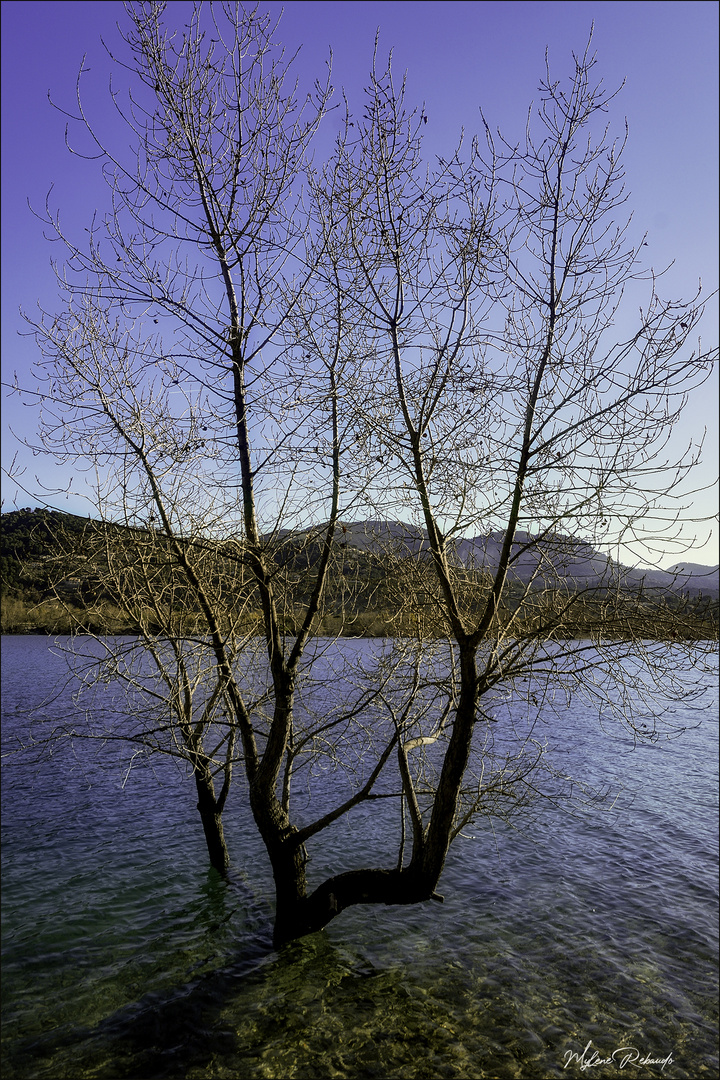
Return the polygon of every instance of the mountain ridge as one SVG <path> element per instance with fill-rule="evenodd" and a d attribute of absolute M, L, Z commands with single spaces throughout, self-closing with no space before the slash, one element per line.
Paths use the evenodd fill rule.
<path fill-rule="evenodd" d="M 535 576 L 545 579 L 543 563 L 565 571 L 565 576 L 586 586 L 599 583 L 608 576 L 621 577 L 626 585 L 663 589 L 674 592 L 720 596 L 720 566 L 694 563 L 676 564 L 667 570 L 655 567 L 628 567 L 595 549 L 590 542 L 558 534 L 537 540 L 528 532 L 520 531 L 516 534 L 511 555 L 511 577 L 526 584 Z M 406 553 L 416 555 L 429 550 L 427 531 L 423 527 L 403 522 L 369 519 L 359 522 L 337 522 L 344 542 L 364 551 L 381 554 L 377 549 L 389 543 L 406 547 Z M 468 568 L 493 570 L 498 566 L 504 534 L 501 530 L 492 530 L 488 534 L 449 542 L 459 562 Z"/>

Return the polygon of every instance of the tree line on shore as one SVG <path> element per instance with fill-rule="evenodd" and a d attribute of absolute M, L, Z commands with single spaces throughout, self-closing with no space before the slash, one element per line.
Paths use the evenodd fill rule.
<path fill-rule="evenodd" d="M 117 569 L 143 552 L 141 560 L 165 577 L 179 619 L 190 634 L 197 626 L 199 613 L 188 590 L 171 586 L 172 562 L 160 536 L 147 529 L 133 529 L 59 511 L 24 508 L 0 516 L 0 587 L 2 591 L 2 633 L 68 634 L 75 632 L 132 635 L 146 631 L 162 633 L 162 624 L 137 594 L 128 596 Z M 317 631 L 330 636 L 385 637 L 421 631 L 430 638 L 442 633 L 441 613 L 429 581 L 426 553 L 398 539 L 390 523 L 376 523 L 372 546 L 354 544 L 358 527 L 350 528 L 348 540 L 338 544 Z M 545 577 L 532 583 L 517 581 L 509 589 L 505 600 L 506 616 L 521 617 L 524 629 L 553 617 L 572 598 L 572 617 L 562 620 L 563 637 L 603 632 L 623 633 L 617 618 L 617 604 L 609 604 L 610 582 L 569 579 L 549 586 Z M 700 590 L 642 589 L 635 577 L 623 590 L 624 615 L 646 618 L 655 635 L 710 638 L 718 632 L 719 599 Z M 319 548 L 310 531 L 284 535 L 275 550 L 276 574 L 283 584 L 282 626 L 285 633 L 293 634 L 308 601 Z M 241 545 L 219 541 L 214 552 L 216 586 L 225 581 L 232 590 L 236 609 L 241 596 L 245 631 L 262 633 L 262 610 L 253 600 L 251 582 L 237 583 L 236 564 L 242 562 Z M 491 582 L 488 569 L 464 568 L 466 580 L 476 579 L 478 599 Z M 599 603 L 607 615 L 604 629 L 598 620 Z"/>

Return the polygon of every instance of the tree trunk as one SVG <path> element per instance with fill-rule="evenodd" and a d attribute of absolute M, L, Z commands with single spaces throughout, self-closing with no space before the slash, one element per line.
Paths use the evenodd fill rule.
<path fill-rule="evenodd" d="M 293 839 L 298 830 L 290 824 L 289 816 L 275 795 L 259 782 L 251 788 L 250 796 L 254 819 L 263 839 L 272 866 L 276 893 L 276 910 L 274 938 L 275 947 L 313 931 L 314 926 L 305 927 L 304 913 L 307 902 L 306 872 L 307 854 L 304 846 Z"/>
<path fill-rule="evenodd" d="M 450 845 L 460 790 L 470 755 L 474 725 L 477 717 L 478 683 L 475 648 L 466 641 L 460 644 L 460 663 L 461 687 L 449 744 L 444 759 L 422 848 L 417 857 L 424 879 L 437 882 L 443 870 L 446 856 Z"/>
<path fill-rule="evenodd" d="M 289 844 L 283 844 L 278 852 L 271 858 L 276 890 L 276 911 L 273 938 L 275 948 L 284 943 L 312 932 L 316 928 L 308 918 L 307 905 L 308 905 L 305 868 L 306 856 L 304 847 L 291 848 Z"/>
<path fill-rule="evenodd" d="M 222 876 L 226 876 L 229 863 L 229 855 L 225 841 L 222 820 L 222 814 L 218 812 L 212 777 L 207 769 L 196 765 L 195 772 L 195 779 L 198 796 L 197 807 L 200 813 L 210 860 L 211 864 Z"/>
<path fill-rule="evenodd" d="M 425 875 L 416 867 L 411 866 L 403 870 L 360 869 L 344 873 L 328 879 L 309 896 L 298 896 L 296 891 L 288 889 L 281 893 L 281 883 L 276 875 L 277 911 L 274 932 L 274 944 L 276 948 L 287 942 L 322 929 L 346 908 L 358 904 L 406 905 L 420 903 L 430 899 L 442 902 L 442 898 L 433 890 L 438 878 Z"/>

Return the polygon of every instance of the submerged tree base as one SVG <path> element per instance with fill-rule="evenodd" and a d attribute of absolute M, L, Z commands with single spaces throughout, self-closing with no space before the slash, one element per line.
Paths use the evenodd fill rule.
<path fill-rule="evenodd" d="M 431 900 L 442 902 L 443 898 L 417 873 L 411 870 L 389 870 L 365 868 L 346 872 L 328 879 L 309 896 L 292 904 L 284 904 L 279 900 L 273 936 L 274 946 L 278 947 L 292 940 L 320 931 L 345 910 L 352 906 L 366 904 L 392 906 L 405 906 L 421 904 Z"/>

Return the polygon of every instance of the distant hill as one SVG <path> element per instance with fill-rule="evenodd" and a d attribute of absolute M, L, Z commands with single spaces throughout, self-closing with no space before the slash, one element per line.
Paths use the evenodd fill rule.
<path fill-rule="evenodd" d="M 680 564 L 668 570 L 641 567 L 627 568 L 606 555 L 598 552 L 588 543 L 557 534 L 537 541 L 527 532 L 519 531 L 513 543 L 509 576 L 510 581 L 525 583 L 534 581 L 543 586 L 559 580 L 573 582 L 579 587 L 597 586 L 620 581 L 627 587 L 665 590 L 674 593 L 702 594 L 711 597 L 720 597 L 719 567 L 696 564 Z M 341 524 L 342 542 L 359 549 L 379 555 L 391 548 L 394 554 L 418 555 L 430 551 L 426 529 L 408 523 L 373 520 Z M 453 546 L 455 558 L 464 567 L 495 572 L 499 565 L 504 536 L 497 530 L 484 536 L 454 541 Z"/>
<path fill-rule="evenodd" d="M 710 566 L 693 563 L 678 564 L 666 571 L 659 573 L 666 574 L 672 583 L 669 587 L 686 591 L 694 592 L 701 591 L 705 594 L 712 596 L 718 596 L 720 592 L 720 565 Z"/>

